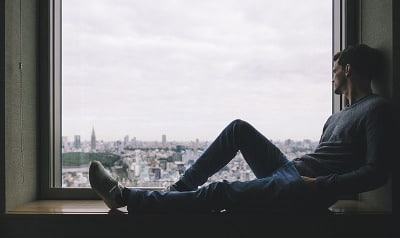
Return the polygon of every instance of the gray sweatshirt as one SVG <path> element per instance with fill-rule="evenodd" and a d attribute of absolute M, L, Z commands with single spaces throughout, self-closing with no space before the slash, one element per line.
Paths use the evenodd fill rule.
<path fill-rule="evenodd" d="M 361 99 L 349 106 L 346 106 L 342 111 L 332 114 L 325 123 L 319 144 L 313 153 L 307 154 L 299 158 L 295 159 L 300 168 L 300 174 L 317 178 L 317 190 L 327 196 L 337 197 L 343 195 L 354 194 L 374 189 L 384 184 L 389 176 L 390 161 L 392 156 L 391 152 L 392 146 L 391 130 L 393 130 L 390 104 L 382 97 L 378 95 L 371 95 Z"/>

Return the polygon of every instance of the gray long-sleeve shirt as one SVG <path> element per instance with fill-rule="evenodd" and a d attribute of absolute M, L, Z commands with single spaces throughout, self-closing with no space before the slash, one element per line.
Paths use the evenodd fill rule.
<path fill-rule="evenodd" d="M 391 158 L 392 140 L 391 136 L 392 125 L 391 108 L 389 103 L 382 97 L 378 95 L 370 95 L 344 108 L 342 111 L 332 114 L 325 123 L 319 144 L 313 153 L 307 154 L 294 160 L 300 165 L 300 174 L 317 178 L 317 190 L 322 193 L 329 196 L 338 196 L 363 192 L 379 187 L 385 183 L 389 175 L 390 162 Z"/>

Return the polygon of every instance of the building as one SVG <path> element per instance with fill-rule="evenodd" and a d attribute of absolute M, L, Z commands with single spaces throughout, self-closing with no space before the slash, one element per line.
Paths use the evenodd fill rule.
<path fill-rule="evenodd" d="M 163 134 L 162 137 L 162 146 L 165 147 L 167 142 L 167 139 L 165 134 Z"/>
<path fill-rule="evenodd" d="M 96 151 L 96 137 L 94 127 L 92 127 L 91 140 L 91 145 L 90 147 L 91 151 Z"/>
<path fill-rule="evenodd" d="M 80 149 L 81 147 L 81 139 L 80 135 L 74 135 L 74 148 L 76 149 Z"/>
<path fill-rule="evenodd" d="M 70 145 L 68 141 L 68 137 L 67 136 L 63 136 L 62 139 L 62 153 L 67 152 L 71 151 L 70 150 Z"/>

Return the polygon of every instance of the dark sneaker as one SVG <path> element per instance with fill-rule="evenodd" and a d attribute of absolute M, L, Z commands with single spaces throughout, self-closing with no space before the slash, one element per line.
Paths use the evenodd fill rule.
<path fill-rule="evenodd" d="M 113 178 L 110 175 L 99 161 L 92 161 L 90 165 L 89 172 L 89 180 L 92 188 L 103 200 L 110 209 L 116 209 L 125 206 L 122 202 L 122 191 L 124 187 L 121 185 Z"/>

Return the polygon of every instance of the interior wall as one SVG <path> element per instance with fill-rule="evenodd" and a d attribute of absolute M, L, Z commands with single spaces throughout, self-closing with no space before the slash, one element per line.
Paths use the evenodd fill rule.
<path fill-rule="evenodd" d="M 37 170 L 36 166 L 37 162 L 37 152 L 36 139 L 37 129 L 36 100 L 37 96 L 36 57 L 37 31 L 36 22 L 36 0 L 5 0 L 5 12 L 4 16 L 5 22 L 5 101 L 5 188 L 5 209 L 9 210 L 23 203 L 34 200 L 37 195 Z"/>
<path fill-rule="evenodd" d="M 360 41 L 377 48 L 384 53 L 385 61 L 385 67 L 384 74 L 379 82 L 373 82 L 373 88 L 375 92 L 391 98 L 392 94 L 393 68 L 393 33 L 392 10 L 392 0 L 363 0 L 359 2 L 361 6 L 360 35 Z"/>
<path fill-rule="evenodd" d="M 4 53 L 5 49 L 4 38 L 5 34 L 4 9 L 4 1 L 0 0 L 0 17 L 0 33 L 0 214 L 4 213 L 5 207 L 5 203 L 4 199 L 5 195 L 5 154 L 4 150 L 5 148 L 5 114 L 4 110 L 5 106 L 5 96 L 4 98 L 5 90 L 5 61 L 5 57 Z"/>
<path fill-rule="evenodd" d="M 394 35 L 394 26 L 395 22 L 393 20 L 394 14 L 398 14 L 398 10 L 394 10 L 393 5 L 396 0 L 363 0 L 359 2 L 360 11 L 359 22 L 359 39 L 360 43 L 364 43 L 380 50 L 384 55 L 385 62 L 384 73 L 380 80 L 372 83 L 373 91 L 376 93 L 383 95 L 392 100 L 395 111 L 399 111 L 399 106 L 394 99 L 398 96 L 399 92 L 394 85 L 399 85 L 399 78 L 394 75 L 394 70 L 395 66 L 394 62 L 394 42 L 399 38 Z M 392 178 L 384 187 L 361 195 L 361 199 L 372 203 L 378 207 L 380 207 L 385 210 L 392 211 Z"/>
<path fill-rule="evenodd" d="M 393 30 L 393 35 L 394 39 L 393 44 L 393 66 L 394 64 L 393 73 L 393 79 L 394 79 L 392 87 L 393 87 L 393 93 L 392 97 L 395 110 L 395 119 L 397 123 L 396 127 L 397 135 L 400 134 L 400 1 L 393 1 L 393 18 L 392 22 L 394 23 Z M 392 197 L 394 201 L 399 201 L 399 187 L 393 188 L 393 193 Z M 394 184 L 398 184 L 399 178 L 399 173 L 393 175 Z M 394 207 L 396 213 L 397 215 L 398 205 Z M 400 155 L 396 155 L 397 157 L 392 159 L 399 159 Z"/>

